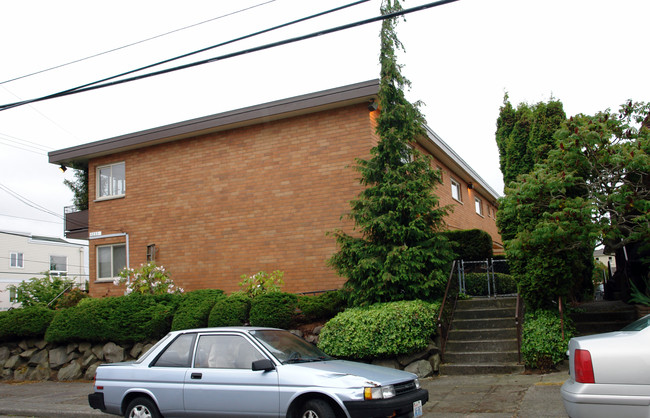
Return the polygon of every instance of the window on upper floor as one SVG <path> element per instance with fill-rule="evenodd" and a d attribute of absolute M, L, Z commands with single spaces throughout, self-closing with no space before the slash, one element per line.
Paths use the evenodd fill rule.
<path fill-rule="evenodd" d="M 112 280 L 117 277 L 120 271 L 126 267 L 126 248 L 125 244 L 117 244 L 113 245 L 97 246 L 97 280 Z"/>
<path fill-rule="evenodd" d="M 460 202 L 462 202 L 462 197 L 460 183 L 455 180 L 456 179 L 450 178 L 451 185 L 451 189 L 452 197 L 456 200 Z"/>
<path fill-rule="evenodd" d="M 98 199 L 107 198 L 120 197 L 125 195 L 125 163 L 123 162 L 107 165 L 97 167 L 97 190 L 96 194 Z"/>
<path fill-rule="evenodd" d="M 55 276 L 67 276 L 67 256 L 50 256 L 50 275 Z"/>
<path fill-rule="evenodd" d="M 13 268 L 24 268 L 24 258 L 23 253 L 19 252 L 10 252 L 10 267 Z"/>
<path fill-rule="evenodd" d="M 475 198 L 475 207 L 476 213 L 480 215 L 481 216 L 483 216 L 483 209 L 482 200 L 476 197 Z"/>

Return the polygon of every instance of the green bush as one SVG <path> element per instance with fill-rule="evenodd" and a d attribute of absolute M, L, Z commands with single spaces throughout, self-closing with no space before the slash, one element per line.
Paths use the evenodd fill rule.
<path fill-rule="evenodd" d="M 88 341 L 93 342 L 139 342 L 154 339 L 158 339 L 168 333 L 174 312 L 178 305 L 178 296 L 168 295 L 161 297 L 134 294 L 127 296 L 83 299 L 75 306 L 57 311 L 45 335 L 45 339 L 50 342 Z"/>
<path fill-rule="evenodd" d="M 456 254 L 456 259 L 461 259 L 466 261 L 477 260 L 485 260 L 493 257 L 493 251 L 492 246 L 493 244 L 491 236 L 485 231 L 477 229 L 469 230 L 456 230 L 442 232 L 452 244 L 453 249 Z"/>
<path fill-rule="evenodd" d="M 540 309 L 526 314 L 523 326 L 521 354 L 527 367 L 539 369 L 544 372 L 548 372 L 555 366 L 565 359 L 569 339 L 575 335 L 575 330 L 571 321 L 568 315 L 564 315 L 564 340 L 562 337 L 561 320 L 558 312 Z"/>
<path fill-rule="evenodd" d="M 252 300 L 250 312 L 250 325 L 255 326 L 281 328 L 286 329 L 290 327 L 293 320 L 297 304 L 297 296 L 293 294 L 281 292 L 270 292 L 272 293 L 261 294 L 257 296 Z"/>
<path fill-rule="evenodd" d="M 465 278 L 466 294 L 474 296 L 488 296 L 488 286 L 486 273 L 466 273 Z M 499 273 L 495 273 L 496 289 L 499 294 L 512 294 L 517 293 L 517 287 L 516 283 L 511 275 Z M 490 280 L 490 286 L 493 294 L 494 293 L 493 282 Z"/>
<path fill-rule="evenodd" d="M 326 323 L 320 335 L 319 348 L 331 355 L 340 357 L 360 359 L 378 358 L 411 353 L 426 348 L 436 331 L 436 317 L 439 310 L 439 304 L 415 300 L 375 304 L 369 307 L 351 308 L 344 311 Z"/>
<path fill-rule="evenodd" d="M 181 302 L 179 307 L 174 316 L 172 323 L 172 330 L 176 330 L 207 327 L 209 315 L 218 300 L 225 298 L 224 291 L 216 289 L 200 289 L 186 293 L 181 296 Z"/>
<path fill-rule="evenodd" d="M 305 322 L 313 322 L 321 320 L 327 320 L 332 318 L 337 314 L 346 308 L 346 297 L 343 290 L 335 290 L 312 296 L 302 295 L 298 297 L 298 308 L 302 315 L 301 319 Z"/>
<path fill-rule="evenodd" d="M 211 327 L 234 326 L 240 326 L 246 324 L 248 321 L 249 313 L 251 305 L 251 299 L 243 293 L 234 293 L 226 297 L 221 299 L 215 304 L 210 313 L 208 320 L 208 326 Z"/>
<path fill-rule="evenodd" d="M 41 306 L 29 306 L 27 307 L 0 312 L 0 341 L 9 341 L 29 337 L 42 337 L 45 333 L 52 320 L 55 315 L 55 311 Z"/>

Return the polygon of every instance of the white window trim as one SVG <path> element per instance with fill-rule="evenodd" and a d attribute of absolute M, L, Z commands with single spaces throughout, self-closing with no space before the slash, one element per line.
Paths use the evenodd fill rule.
<path fill-rule="evenodd" d="M 17 251 L 10 251 L 9 260 L 9 268 L 16 269 L 24 269 L 24 253 Z M 15 254 L 16 262 L 16 266 L 12 265 L 12 256 L 14 256 Z M 20 264 L 19 261 L 19 257 L 20 259 Z"/>
<path fill-rule="evenodd" d="M 107 200 L 116 199 L 125 197 L 126 191 L 126 169 L 124 160 L 119 162 L 97 166 L 95 171 L 96 175 L 96 182 L 95 180 L 96 189 L 95 191 L 96 201 L 100 201 Z M 113 166 L 123 165 L 125 170 L 124 171 L 125 175 L 124 184 L 124 193 L 118 194 L 112 194 L 112 190 L 109 193 L 111 194 L 104 196 L 100 196 L 101 189 L 100 184 L 101 181 L 100 170 L 106 168 L 111 167 L 111 179 L 113 178 L 112 173 Z M 110 184 L 111 189 L 112 187 L 112 180 Z"/>
<path fill-rule="evenodd" d="M 127 251 L 127 247 L 125 243 L 114 243 L 116 244 L 98 245 L 96 246 L 95 251 L 96 263 L 96 267 L 95 282 L 101 283 L 104 282 L 113 282 L 118 276 L 120 272 L 113 271 L 113 248 L 116 247 L 121 246 L 125 247 L 125 251 Z M 111 277 L 99 277 L 100 270 L 99 263 L 99 249 L 107 247 L 111 247 L 111 261 L 110 259 L 111 273 L 112 273 Z"/>
<path fill-rule="evenodd" d="M 68 258 L 67 256 L 55 255 L 50 255 L 50 267 L 51 269 L 52 265 L 52 257 L 61 257 L 65 258 L 65 270 L 52 270 L 50 269 L 49 272 L 52 276 L 67 276 L 68 270 Z"/>
<path fill-rule="evenodd" d="M 462 197 L 462 189 L 459 182 L 454 179 L 455 178 L 450 177 L 451 189 L 451 194 L 453 199 L 461 203 L 463 202 Z M 454 189 L 456 189 L 458 193 L 458 198 L 454 197 L 454 193 L 453 192 Z"/>
<path fill-rule="evenodd" d="M 476 197 L 474 198 L 475 202 L 475 210 L 478 215 L 482 217 L 484 217 L 483 210 L 483 206 L 482 201 L 480 198 Z"/>

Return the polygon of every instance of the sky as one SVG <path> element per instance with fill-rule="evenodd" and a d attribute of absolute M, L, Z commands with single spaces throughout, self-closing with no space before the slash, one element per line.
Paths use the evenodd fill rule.
<path fill-rule="evenodd" d="M 608 108 L 617 109 L 625 100 L 650 101 L 647 48 L 649 0 L 489 0 L 463 0 L 410 14 L 396 28 L 406 51 L 399 54 L 403 74 L 413 83 L 406 98 L 423 102 L 421 109 L 429 126 L 448 144 L 499 194 L 504 193 L 494 133 L 496 122 L 506 91 L 513 105 L 560 99 L 567 114 L 592 114 Z M 0 111 L 0 229 L 57 237 L 63 237 L 63 207 L 72 205 L 72 193 L 62 182 L 73 177 L 73 169 L 63 173 L 48 161 L 47 152 L 221 112 L 378 78 L 379 22 L 344 31 L 138 81 Z M 30 99 L 65 90 L 217 44 L 348 3 L 353 0 L 240 0 L 236 2 L 201 0 L 182 2 L 167 0 L 115 0 L 108 2 L 31 0 L 0 3 L 0 105 Z M 342 11 L 155 68 L 164 68 L 205 59 L 378 16 L 380 0 L 372 0 Z M 404 9 L 426 4 L 427 0 L 404 0 Z M 77 60 L 82 61 L 43 72 L 41 71 Z"/>

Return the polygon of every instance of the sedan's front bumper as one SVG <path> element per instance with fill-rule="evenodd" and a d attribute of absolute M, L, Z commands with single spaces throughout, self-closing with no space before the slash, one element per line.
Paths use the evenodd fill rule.
<path fill-rule="evenodd" d="M 408 417 L 412 416 L 414 402 L 419 401 L 424 405 L 428 401 L 429 397 L 428 391 L 424 389 L 419 390 L 388 399 L 377 400 L 349 401 L 343 402 L 346 408 L 352 418 L 360 418 L 383 417 L 391 416 L 400 417 Z"/>
<path fill-rule="evenodd" d="M 623 417 L 647 417 L 650 404 L 650 386 L 644 385 L 600 384 L 587 384 L 579 383 L 570 377 L 563 385 L 561 389 L 561 394 L 567 414 L 572 418 Z"/>

